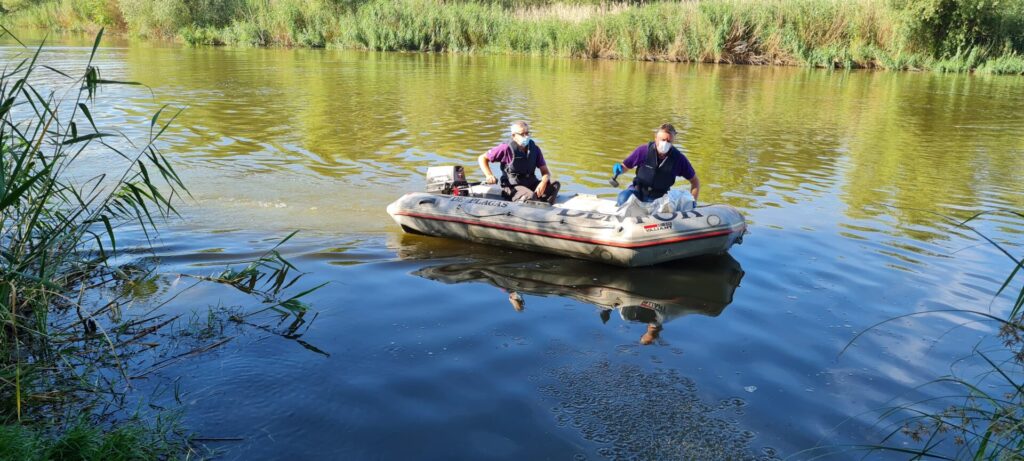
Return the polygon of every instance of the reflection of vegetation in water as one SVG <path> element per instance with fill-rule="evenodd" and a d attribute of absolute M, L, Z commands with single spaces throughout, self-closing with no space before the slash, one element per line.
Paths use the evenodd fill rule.
<path fill-rule="evenodd" d="M 572 427 L 582 438 L 598 445 L 597 454 L 612 459 L 779 460 L 773 449 L 766 447 L 755 453 L 750 446 L 756 435 L 737 426 L 735 419 L 743 414 L 744 400 L 729 399 L 713 404 L 703 402 L 693 381 L 672 370 L 646 371 L 632 365 L 618 365 L 602 361 L 586 368 L 566 367 L 551 371 L 554 382 L 541 387 L 542 394 L 558 402 L 552 411 L 559 427 Z"/>
<path fill-rule="evenodd" d="M 169 285 L 163 277 L 155 273 L 155 262 L 141 262 L 137 263 L 129 263 L 118 266 L 118 270 L 112 274 L 113 279 L 112 288 L 116 297 L 121 297 L 138 302 L 143 302 L 164 294 Z"/>
<path fill-rule="evenodd" d="M 920 75 L 906 80 L 879 74 L 872 76 L 871 99 L 874 103 L 863 108 L 861 118 L 851 118 L 851 130 L 858 135 L 850 140 L 851 167 L 844 192 L 849 207 L 847 213 L 856 218 L 891 216 L 899 220 L 900 230 L 919 240 L 930 241 L 942 236 L 924 228 L 942 222 L 934 215 L 909 210 L 945 211 L 964 209 L 978 209 L 992 205 L 1011 208 L 1024 208 L 1024 197 L 1015 186 L 1021 181 L 1020 172 L 1024 170 L 1024 142 L 1014 124 L 1006 122 L 1002 110 L 1015 103 L 1001 100 L 999 96 L 1014 93 L 1016 86 L 1013 81 L 976 79 L 957 76 Z M 980 104 L 977 95 L 980 91 L 994 96 L 990 103 Z M 939 133 L 928 128 L 937 126 L 947 127 Z"/>

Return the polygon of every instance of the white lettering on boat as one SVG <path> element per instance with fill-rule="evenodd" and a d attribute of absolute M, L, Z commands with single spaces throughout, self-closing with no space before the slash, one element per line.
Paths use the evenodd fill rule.
<path fill-rule="evenodd" d="M 654 218 L 660 221 L 666 222 L 675 220 L 678 216 L 681 219 L 687 219 L 697 217 L 703 217 L 700 213 L 695 210 L 690 211 L 676 212 L 672 212 L 671 214 L 665 213 L 658 213 L 653 215 Z"/>
<path fill-rule="evenodd" d="M 478 198 L 468 198 L 457 196 L 450 197 L 451 201 L 456 202 L 461 202 L 467 204 L 477 204 L 489 206 L 504 208 L 508 206 L 509 202 L 493 200 Z"/>
<path fill-rule="evenodd" d="M 583 217 L 584 219 L 608 222 L 614 219 L 621 224 L 627 217 L 612 215 L 596 212 L 578 211 L 566 209 L 559 210 L 558 216 L 574 218 L 579 217 Z M 636 224 L 642 224 L 644 220 L 640 217 L 635 217 Z"/>

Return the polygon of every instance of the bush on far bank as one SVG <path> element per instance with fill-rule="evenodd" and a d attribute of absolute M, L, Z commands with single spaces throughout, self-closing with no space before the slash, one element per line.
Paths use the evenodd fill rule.
<path fill-rule="evenodd" d="M 587 0 L 560 2 L 541 0 L 444 1 L 440 0 L 0 0 L 0 8 L 9 12 L 7 25 L 44 27 L 67 30 L 91 30 L 110 25 L 134 36 L 171 38 L 192 44 L 213 45 L 335 47 L 377 50 L 513 52 L 591 58 L 634 59 L 871 68 L 1019 73 L 1024 52 L 1024 0 L 783 0 L 772 2 L 749 0 L 709 0 L 674 2 L 635 1 L 610 3 Z"/>

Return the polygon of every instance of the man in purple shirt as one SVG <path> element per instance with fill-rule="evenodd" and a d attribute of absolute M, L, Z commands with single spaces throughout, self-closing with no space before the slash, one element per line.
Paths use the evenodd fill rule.
<path fill-rule="evenodd" d="M 491 171 L 489 162 L 500 162 L 502 174 L 501 179 L 502 195 L 507 199 L 515 201 L 540 200 L 553 204 L 560 188 L 560 182 L 550 180 L 550 173 L 540 149 L 530 138 L 529 125 L 524 121 L 516 121 L 510 127 L 511 136 L 509 140 L 496 146 L 478 157 L 478 163 L 485 176 L 486 184 L 495 184 L 497 180 Z M 542 175 L 539 180 L 534 172 L 539 169 Z"/>
<path fill-rule="evenodd" d="M 672 145 L 677 130 L 670 124 L 662 124 L 656 131 L 654 141 L 638 147 L 621 163 L 616 163 L 612 169 L 615 176 L 622 174 L 625 169 L 637 168 L 637 174 L 632 184 L 618 195 L 617 204 L 622 206 L 632 195 L 643 202 L 650 202 L 666 194 L 674 183 L 676 177 L 682 176 L 690 182 L 692 195 L 696 201 L 699 194 L 700 182 L 693 167 L 685 155 Z"/>

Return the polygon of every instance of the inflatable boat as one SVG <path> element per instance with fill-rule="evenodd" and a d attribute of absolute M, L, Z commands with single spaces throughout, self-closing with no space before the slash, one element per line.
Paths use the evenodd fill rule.
<path fill-rule="evenodd" d="M 527 201 L 513 202 L 504 200 L 497 185 L 467 185 L 460 167 L 435 167 L 428 169 L 427 191 L 407 193 L 387 207 L 387 211 L 405 232 L 462 239 L 476 242 L 573 257 L 628 267 L 645 266 L 701 255 L 726 253 L 733 244 L 740 243 L 747 228 L 742 214 L 732 206 L 722 205 L 660 207 L 653 210 L 646 209 L 633 199 L 624 206 L 616 206 L 615 202 L 588 194 L 560 194 L 555 203 Z"/>

